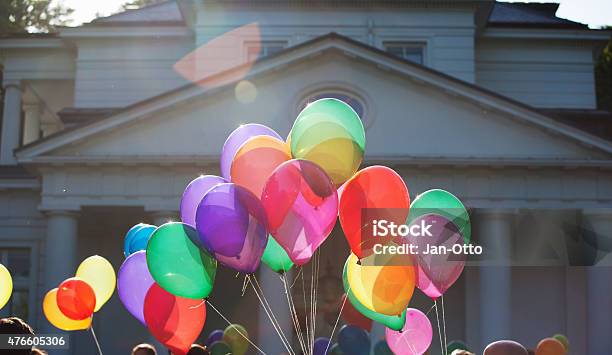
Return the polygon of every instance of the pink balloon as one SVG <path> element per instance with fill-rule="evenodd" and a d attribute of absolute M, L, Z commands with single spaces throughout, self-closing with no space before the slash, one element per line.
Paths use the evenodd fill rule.
<path fill-rule="evenodd" d="M 406 311 L 406 321 L 404 326 L 401 331 L 395 331 L 386 327 L 385 333 L 385 337 L 388 345 L 395 355 L 420 355 L 426 352 L 431 345 L 433 333 L 432 325 L 426 315 L 417 309 L 409 308 Z"/>
<path fill-rule="evenodd" d="M 335 224 L 338 213 L 338 199 L 335 186 L 325 172 L 317 164 L 304 160 L 291 160 L 279 165 L 268 179 L 264 188 L 261 201 L 268 217 L 269 231 L 295 264 L 302 265 L 309 261 L 315 251 L 324 241 L 331 232 Z"/>
<path fill-rule="evenodd" d="M 415 262 L 417 265 L 417 287 L 429 297 L 436 299 L 446 292 L 460 276 L 465 266 L 466 254 L 462 252 L 458 254 L 452 252 L 454 245 L 457 250 L 462 246 L 464 241 L 463 237 L 459 232 L 455 224 L 445 217 L 435 214 L 427 214 L 414 219 L 410 225 L 417 225 L 432 226 L 428 229 L 432 236 L 408 236 L 408 241 L 412 244 L 418 246 L 418 254 L 415 255 Z M 432 249 L 438 250 L 443 247 L 447 252 L 431 254 Z"/>

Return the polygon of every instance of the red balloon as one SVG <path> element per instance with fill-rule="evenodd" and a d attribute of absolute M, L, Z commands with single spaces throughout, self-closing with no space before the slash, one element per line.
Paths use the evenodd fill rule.
<path fill-rule="evenodd" d="M 346 324 L 358 327 L 367 331 L 371 331 L 372 325 L 372 320 L 366 317 L 362 314 L 356 309 L 354 307 L 348 299 L 345 302 L 343 299 L 344 307 L 341 314 L 342 318 Z M 343 294 L 342 299 L 346 296 Z"/>
<path fill-rule="evenodd" d="M 371 166 L 359 171 L 343 185 L 339 206 L 339 216 L 341 225 L 353 253 L 360 259 L 372 254 L 371 248 L 375 242 L 372 231 L 373 227 L 371 223 L 375 220 L 385 220 L 400 225 L 405 224 L 410 204 L 410 198 L 408 190 L 402 178 L 393 170 L 384 166 Z M 376 237 L 376 242 L 380 242 L 380 237 Z"/>
<path fill-rule="evenodd" d="M 151 287 L 147 293 L 144 304 L 144 315 L 147 326 L 151 333 L 175 355 L 182 355 L 186 354 L 203 329 L 206 317 L 205 300 L 190 299 L 172 295 L 155 283 Z"/>
<path fill-rule="evenodd" d="M 96 298 L 93 288 L 85 281 L 77 277 L 73 277 L 64 281 L 59 285 L 57 293 L 57 305 L 61 312 L 67 317 L 73 320 L 83 320 L 88 318 L 93 314 L 96 303 Z"/>

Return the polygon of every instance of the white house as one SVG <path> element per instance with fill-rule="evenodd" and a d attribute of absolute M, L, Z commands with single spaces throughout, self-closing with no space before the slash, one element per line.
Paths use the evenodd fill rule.
<path fill-rule="evenodd" d="M 296 114 L 309 100 L 327 95 L 342 98 L 360 112 L 367 128 L 366 164 L 387 164 L 402 174 L 413 196 L 432 187 L 445 188 L 459 196 L 471 210 L 475 241 L 485 246 L 494 262 L 472 262 L 445 298 L 448 339 L 461 339 L 477 351 L 493 340 L 511 338 L 533 348 L 540 339 L 562 332 L 570 338 L 572 354 L 604 355 L 612 353 L 612 274 L 605 257 L 612 247 L 612 114 L 597 111 L 593 69 L 596 56 L 611 36 L 609 31 L 595 30 L 554 16 L 558 4 L 496 3 L 490 0 L 356 1 L 178 0 L 127 11 L 74 28 L 64 27 L 54 34 L 4 35 L 0 40 L 4 92 L 0 158 L 0 261 L 11 269 L 16 283 L 12 301 L 1 313 L 23 315 L 37 330 L 54 334 L 41 312 L 42 295 L 73 273 L 79 261 L 92 254 L 104 255 L 118 269 L 122 261 L 122 237 L 130 226 L 142 221 L 158 224 L 177 217 L 179 197 L 188 182 L 201 173 L 217 173 L 219 152 L 226 136 L 241 123 L 260 122 L 286 135 Z M 231 320 L 245 325 L 256 343 L 270 355 L 284 351 L 252 293 L 240 296 L 242 283 L 230 270 L 219 270 L 212 298 Z M 115 295 L 93 320 L 105 354 L 125 354 L 139 341 L 150 341 L 145 328 L 129 316 Z M 322 246 L 322 301 L 332 305 L 341 292 L 340 271 L 348 251 L 340 231 Z M 281 322 L 291 329 L 282 288 L 276 277 L 262 267 L 259 276 Z M 76 332 L 70 354 L 95 353 L 89 333 Z M 320 310 L 320 336 L 329 336 L 338 308 Z M 209 308 L 205 333 L 226 324 Z M 428 310 L 432 302 L 418 295 L 413 302 L 419 309 Z M 431 354 L 439 353 L 436 340 Z"/>

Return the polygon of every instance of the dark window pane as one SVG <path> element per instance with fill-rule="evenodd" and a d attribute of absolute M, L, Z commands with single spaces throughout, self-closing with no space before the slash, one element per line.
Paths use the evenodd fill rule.
<path fill-rule="evenodd" d="M 416 43 L 396 43 L 392 44 L 386 44 L 385 47 L 386 51 L 391 54 L 402 58 L 419 64 L 423 64 L 423 58 L 424 46 L 420 44 Z"/>
<path fill-rule="evenodd" d="M 27 321 L 29 316 L 28 302 L 29 296 L 29 292 L 26 290 L 13 290 L 10 302 L 9 303 L 9 307 L 7 307 L 10 311 L 10 316 L 15 316 Z"/>
<path fill-rule="evenodd" d="M 30 249 L 7 249 L 7 267 L 10 271 L 14 279 L 15 278 L 28 278 L 30 275 Z"/>

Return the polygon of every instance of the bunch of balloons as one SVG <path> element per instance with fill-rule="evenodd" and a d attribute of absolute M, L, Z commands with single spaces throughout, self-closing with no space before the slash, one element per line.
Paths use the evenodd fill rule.
<path fill-rule="evenodd" d="M 91 325 L 93 313 L 99 311 L 110 298 L 114 292 L 116 279 L 114 270 L 110 262 L 103 257 L 96 255 L 89 257 L 82 261 L 77 270 L 75 276 L 64 280 L 58 287 L 48 291 L 43 300 L 43 312 L 50 323 L 60 329 L 67 331 L 88 329 Z"/>
<path fill-rule="evenodd" d="M 8 269 L 2 264 L 0 264 L 0 309 L 2 309 L 8 302 L 12 294 L 13 287 L 13 283 L 11 275 Z"/>

